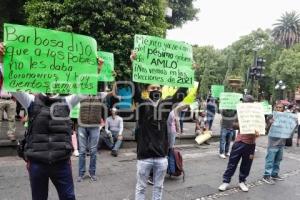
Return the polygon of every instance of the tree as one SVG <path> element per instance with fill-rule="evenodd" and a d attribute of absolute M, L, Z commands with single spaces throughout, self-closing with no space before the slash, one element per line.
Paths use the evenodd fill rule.
<path fill-rule="evenodd" d="M 297 13 L 293 11 L 294 12 L 286 12 L 282 15 L 280 19 L 277 20 L 278 22 L 274 24 L 274 28 L 272 32 L 272 36 L 274 37 L 275 41 L 282 45 L 286 48 L 289 48 L 295 44 L 300 42 L 300 17 Z"/>
<path fill-rule="evenodd" d="M 24 13 L 23 6 L 25 2 L 25 0 L 1 0 L 0 3 L 0 11 L 1 15 L 0 20 L 0 41 L 2 41 L 3 33 L 3 23 L 11 23 L 24 24 L 25 20 L 24 19 Z"/>
<path fill-rule="evenodd" d="M 283 50 L 278 60 L 274 62 L 271 66 L 272 70 L 271 71 L 274 78 L 274 83 L 275 83 L 280 80 L 284 80 L 283 81 L 287 86 L 287 91 L 294 93 L 296 89 L 299 85 L 300 75 L 300 44 L 293 46 L 292 48 Z"/>
<path fill-rule="evenodd" d="M 224 79 L 227 68 L 225 64 L 225 57 L 220 50 L 213 49 L 215 48 L 211 46 L 197 47 L 196 45 L 193 49 L 194 59 L 198 66 L 200 67 L 196 69 L 196 80 L 201 82 L 200 83 L 200 91 L 203 96 L 205 96 L 209 93 L 209 89 L 211 85 L 216 84 L 222 84 Z"/>
<path fill-rule="evenodd" d="M 161 37 L 165 37 L 166 29 L 170 26 L 167 22 L 165 16 L 166 0 L 160 0 L 147 1 L 143 0 L 90 0 L 86 1 L 78 0 L 54 0 L 50 1 L 44 0 L 29 0 L 25 6 L 25 10 L 28 17 L 27 20 L 28 24 L 40 27 L 48 28 L 88 35 L 94 37 L 97 41 L 99 49 L 106 51 L 113 52 L 115 57 L 115 65 L 118 78 L 126 79 L 130 78 L 131 70 L 128 66 L 130 51 L 133 47 L 134 34 L 139 34 L 152 35 Z M 180 15 L 188 17 L 182 17 L 173 21 L 176 24 L 181 24 L 191 18 L 188 13 Z M 175 8 L 174 17 L 178 16 Z M 173 6 L 177 5 L 174 2 Z"/>
<path fill-rule="evenodd" d="M 170 28 L 179 27 L 181 27 L 185 22 L 197 19 L 196 15 L 199 11 L 199 9 L 195 8 L 194 8 L 193 4 L 194 0 L 169 0 L 169 6 L 172 10 L 172 17 L 168 18 L 167 17 L 167 21 L 170 25 Z"/>

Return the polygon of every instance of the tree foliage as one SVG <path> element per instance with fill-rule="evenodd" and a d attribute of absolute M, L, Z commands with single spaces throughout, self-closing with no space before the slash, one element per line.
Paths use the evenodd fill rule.
<path fill-rule="evenodd" d="M 276 41 L 280 44 L 286 48 L 289 48 L 295 44 L 300 42 L 300 16 L 294 11 L 292 12 L 286 12 L 282 15 L 280 19 L 276 20 L 279 21 L 273 25 L 274 27 L 272 34 L 275 40 Z"/>
<path fill-rule="evenodd" d="M 105 51 L 113 52 L 115 56 L 116 71 L 118 76 L 124 78 L 128 77 L 131 71 L 128 67 L 128 63 L 130 51 L 133 47 L 133 39 L 135 34 L 146 34 L 164 37 L 167 25 L 164 14 L 164 7 L 161 1 L 157 0 L 149 1 L 131 1 L 109 0 L 91 0 L 83 1 L 79 0 L 53 1 L 44 1 L 34 0 L 28 2 L 25 7 L 26 14 L 28 15 L 28 23 L 35 26 L 49 28 L 77 33 L 92 36 L 97 40 L 98 48 Z"/>
<path fill-rule="evenodd" d="M 172 10 L 172 16 L 171 18 L 167 18 L 167 22 L 169 23 L 171 28 L 177 27 L 181 27 L 185 22 L 197 19 L 196 15 L 199 11 L 199 9 L 195 8 L 193 5 L 194 0 L 169 0 L 169 6 Z"/>
<path fill-rule="evenodd" d="M 2 24 L 5 23 L 12 23 L 23 24 L 25 20 L 24 19 L 24 13 L 23 6 L 25 2 L 25 0 L 1 0 L 0 3 L 0 11 L 1 15 L 0 20 L 0 41 L 2 41 L 3 33 L 3 28 Z"/>
<path fill-rule="evenodd" d="M 227 59 L 225 57 L 220 50 L 218 50 L 211 46 L 207 46 L 199 47 L 195 46 L 193 49 L 194 59 L 198 66 L 199 66 L 196 71 L 196 80 L 201 82 L 200 83 L 200 90 L 202 95 L 205 96 L 208 94 L 210 86 L 214 84 L 223 84 L 224 77 L 224 73 L 225 75 L 227 69 L 225 60 Z"/>

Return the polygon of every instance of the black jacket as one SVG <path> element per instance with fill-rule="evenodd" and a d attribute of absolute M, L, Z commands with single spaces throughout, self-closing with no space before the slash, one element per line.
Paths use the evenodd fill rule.
<path fill-rule="evenodd" d="M 168 150 L 168 144 L 167 121 L 168 117 L 173 105 L 182 101 L 186 94 L 188 88 L 179 88 L 175 94 L 170 98 L 164 100 L 160 100 L 157 106 L 154 106 L 152 102 L 148 99 L 142 99 L 140 90 L 135 84 L 135 93 L 134 98 L 135 102 L 139 104 L 136 111 L 137 113 L 137 128 L 136 132 L 137 146 L 137 159 L 143 159 L 152 158 L 163 157 L 167 156 Z"/>
<path fill-rule="evenodd" d="M 25 158 L 29 160 L 50 164 L 63 160 L 69 159 L 72 154 L 73 149 L 71 140 L 72 130 L 71 122 L 69 116 L 70 111 L 68 106 L 63 100 L 57 99 L 50 99 L 42 95 L 37 95 L 35 99 L 30 106 L 28 110 L 29 121 L 28 134 L 26 137 L 25 152 Z"/>

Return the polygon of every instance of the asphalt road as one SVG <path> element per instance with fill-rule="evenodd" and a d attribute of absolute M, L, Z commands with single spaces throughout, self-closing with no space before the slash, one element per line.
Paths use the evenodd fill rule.
<path fill-rule="evenodd" d="M 252 169 L 247 182 L 250 186 L 250 191 L 247 193 L 241 191 L 237 188 L 238 178 L 237 173 L 233 178 L 230 189 L 225 192 L 219 192 L 217 189 L 222 180 L 222 175 L 226 167 L 228 159 L 224 160 L 218 157 L 218 143 L 200 146 L 194 144 L 184 145 L 181 146 L 184 160 L 184 167 L 187 174 L 184 183 L 181 177 L 177 178 L 172 178 L 166 177 L 164 190 L 163 199 L 168 200 L 186 200 L 195 199 L 206 200 L 219 199 L 230 200 L 235 199 L 239 200 L 243 199 L 252 200 L 300 200 L 300 148 L 294 147 L 285 149 L 281 172 L 286 177 L 285 181 L 272 185 L 267 185 L 260 181 L 264 170 L 264 160 L 266 153 L 267 136 L 258 138 L 257 150 Z M 128 200 L 134 199 L 135 180 L 136 168 L 136 155 L 134 149 L 122 149 L 119 156 L 116 158 L 111 157 L 109 151 L 102 150 L 97 161 L 97 171 L 96 173 L 99 178 L 98 182 L 91 182 L 88 178 L 80 183 L 75 182 L 76 194 L 78 200 Z M 0 157 L 0 200 L 24 200 L 31 199 L 30 188 L 25 163 L 17 157 Z M 49 200 L 54 200 L 58 199 L 56 191 L 52 184 L 50 184 L 49 196 Z M 78 173 L 78 166 L 77 158 L 73 157 L 72 160 L 74 180 Z M 151 192 L 152 186 L 147 187 L 147 199 L 151 199 Z"/>

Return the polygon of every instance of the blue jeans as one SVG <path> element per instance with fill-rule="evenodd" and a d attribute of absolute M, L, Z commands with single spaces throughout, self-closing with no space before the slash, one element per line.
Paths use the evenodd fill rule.
<path fill-rule="evenodd" d="M 279 172 L 280 168 L 280 162 L 282 161 L 283 153 L 283 147 L 269 147 L 267 150 L 267 152 L 265 164 L 265 169 L 264 176 L 277 176 Z"/>
<path fill-rule="evenodd" d="M 164 178 L 167 170 L 168 162 L 166 157 L 162 158 L 151 158 L 140 160 L 137 161 L 137 179 L 135 195 L 135 200 L 143 200 L 145 199 L 145 195 L 147 183 L 148 178 L 151 170 L 153 169 L 153 181 L 154 183 L 152 195 L 152 200 L 160 200 L 162 199 L 163 187 Z"/>
<path fill-rule="evenodd" d="M 89 144 L 90 157 L 89 174 L 91 175 L 95 175 L 96 168 L 97 148 L 100 132 L 100 128 L 98 127 L 78 127 L 78 131 L 79 149 L 79 176 L 83 176 L 85 174 L 86 168 L 86 152 L 87 144 Z"/>
<path fill-rule="evenodd" d="M 222 128 L 221 131 L 220 139 L 220 143 L 219 150 L 220 154 L 224 154 L 225 152 L 225 154 L 229 152 L 230 144 L 232 137 L 234 133 L 234 130 L 230 129 Z"/>
<path fill-rule="evenodd" d="M 109 149 L 118 151 L 120 148 L 122 144 L 122 140 L 119 140 L 118 137 L 118 133 L 120 132 L 115 131 L 111 131 L 114 142 L 114 145 L 111 141 L 109 137 L 100 135 L 100 142 L 99 140 L 100 144 L 99 145 L 103 144 L 101 143 L 104 142 L 106 144 Z"/>
<path fill-rule="evenodd" d="M 51 180 L 57 190 L 58 194 L 60 200 L 75 200 L 74 185 L 72 176 L 71 161 L 69 160 L 65 160 L 52 164 L 46 164 L 32 161 L 28 162 L 28 169 L 30 180 L 31 189 L 32 195 L 32 200 L 48 200 L 48 193 L 49 179 Z"/>

